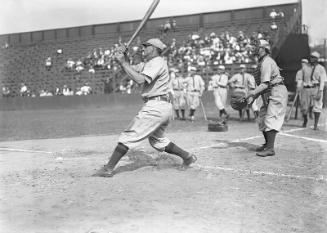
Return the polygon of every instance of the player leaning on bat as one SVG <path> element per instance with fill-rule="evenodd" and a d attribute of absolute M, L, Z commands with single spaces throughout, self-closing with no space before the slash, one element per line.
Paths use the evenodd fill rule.
<path fill-rule="evenodd" d="M 283 124 L 287 106 L 288 96 L 288 92 L 283 82 L 283 77 L 281 77 L 279 68 L 274 60 L 270 56 L 270 46 L 268 42 L 264 40 L 259 40 L 254 52 L 259 56 L 259 62 L 258 66 L 256 81 L 258 86 L 255 89 L 247 98 L 249 104 L 251 104 L 260 94 L 263 100 L 263 104 L 260 109 L 258 123 L 259 121 L 259 128 L 262 132 L 265 139 L 265 143 L 261 147 L 257 148 L 257 156 L 265 157 L 275 155 L 274 146 L 276 135 L 281 128 Z"/>
<path fill-rule="evenodd" d="M 302 68 L 297 72 L 296 76 L 297 86 L 297 90 L 300 95 L 300 101 L 301 111 L 303 115 L 303 127 L 307 127 L 308 117 L 308 112 L 311 116 L 311 110 L 314 114 L 314 130 L 318 130 L 318 125 L 320 114 L 322 110 L 323 104 L 323 100 L 324 80 L 327 80 L 326 72 L 323 66 L 317 63 L 320 56 L 318 52 L 312 52 L 310 58 L 310 62 L 306 59 L 302 59 Z"/>
<path fill-rule="evenodd" d="M 181 157 L 183 161 L 182 168 L 186 168 L 197 160 L 196 156 L 182 149 L 169 140 L 165 135 L 165 130 L 169 124 L 169 120 L 172 115 L 172 105 L 169 98 L 170 82 L 169 71 L 167 63 L 161 55 L 166 46 L 158 39 L 154 38 L 149 40 L 143 44 L 143 54 L 146 62 L 133 66 L 127 61 L 125 54 L 126 49 L 124 46 L 120 46 L 113 56 L 120 64 L 126 73 L 137 83 L 143 85 L 142 98 L 144 102 L 143 106 L 127 128 L 121 134 L 118 140 L 118 143 L 108 163 L 100 170 L 94 176 L 109 177 L 114 176 L 114 168 L 121 158 L 126 154 L 128 150 L 135 147 L 143 140 L 147 138 L 153 148 L 159 151 L 163 151 Z"/>

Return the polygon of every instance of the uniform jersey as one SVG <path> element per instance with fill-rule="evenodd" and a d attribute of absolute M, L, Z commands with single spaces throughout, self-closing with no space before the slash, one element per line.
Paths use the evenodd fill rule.
<path fill-rule="evenodd" d="M 228 83 L 228 76 L 225 74 L 215 74 L 217 75 L 213 75 L 211 78 L 213 82 L 213 88 L 216 88 L 221 87 L 226 88 Z"/>
<path fill-rule="evenodd" d="M 172 89 L 175 91 L 183 91 L 185 88 L 185 82 L 183 77 L 177 77 L 173 79 L 172 82 Z"/>
<path fill-rule="evenodd" d="M 324 68 L 324 67 L 319 64 L 317 64 L 312 68 L 313 70 L 313 72 L 311 76 L 310 77 L 312 76 L 311 80 L 312 80 L 313 85 L 315 85 L 319 86 L 319 90 L 321 90 L 321 92 L 324 88 L 324 82 L 327 81 L 326 72 Z"/>
<path fill-rule="evenodd" d="M 193 92 L 197 91 L 202 93 L 205 88 L 205 84 L 201 76 L 197 75 L 192 76 L 188 77 L 185 80 L 186 86 L 187 84 L 187 90 L 190 92 L 194 91 Z"/>
<path fill-rule="evenodd" d="M 234 88 L 249 89 L 254 89 L 255 87 L 255 83 L 254 78 L 251 74 L 245 73 L 238 73 L 234 75 L 233 75 L 231 79 L 230 78 L 229 83 L 232 83 L 234 87 Z"/>
<path fill-rule="evenodd" d="M 143 98 L 147 98 L 155 96 L 165 95 L 168 94 L 169 90 L 170 80 L 168 67 L 167 62 L 161 57 L 159 56 L 152 59 L 145 63 L 141 63 L 135 66 L 133 66 L 134 69 L 140 73 L 144 74 L 146 77 L 145 81 L 143 85 L 142 96 Z"/>
<path fill-rule="evenodd" d="M 276 63 L 270 56 L 267 56 L 263 58 L 263 59 L 260 70 L 261 75 L 260 76 L 261 83 L 264 82 L 269 82 L 269 83 L 280 76 L 280 70 Z"/>
<path fill-rule="evenodd" d="M 313 84 L 311 80 L 312 67 L 308 65 L 306 65 L 300 69 L 297 73 L 296 76 L 296 80 L 297 82 L 302 84 L 302 86 L 312 86 Z"/>

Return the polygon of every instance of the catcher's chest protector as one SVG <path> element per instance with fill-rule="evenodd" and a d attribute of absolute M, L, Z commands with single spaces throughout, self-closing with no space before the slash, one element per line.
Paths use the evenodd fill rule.
<path fill-rule="evenodd" d="M 261 60 L 258 65 L 253 72 L 253 74 L 252 74 L 255 80 L 257 86 L 260 85 L 261 81 L 261 68 L 262 60 Z"/>

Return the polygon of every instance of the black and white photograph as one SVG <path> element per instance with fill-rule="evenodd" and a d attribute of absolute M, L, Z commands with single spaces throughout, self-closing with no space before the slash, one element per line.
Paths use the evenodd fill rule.
<path fill-rule="evenodd" d="M 327 0 L 202 0 L 119 0 L 1 0 L 0 14 L 0 233 L 327 233 Z"/>

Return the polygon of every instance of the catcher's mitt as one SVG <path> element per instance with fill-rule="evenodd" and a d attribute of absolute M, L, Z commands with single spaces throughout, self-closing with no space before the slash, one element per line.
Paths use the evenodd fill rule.
<path fill-rule="evenodd" d="M 233 92 L 231 96 L 231 100 L 230 103 L 232 108 L 236 110 L 241 110 L 246 107 L 247 107 L 248 103 L 247 102 L 247 98 L 246 100 L 245 93 L 243 92 Z"/>
<path fill-rule="evenodd" d="M 208 124 L 208 131 L 215 132 L 224 132 L 228 131 L 228 126 L 226 121 L 218 121 L 216 122 L 212 122 Z"/>

